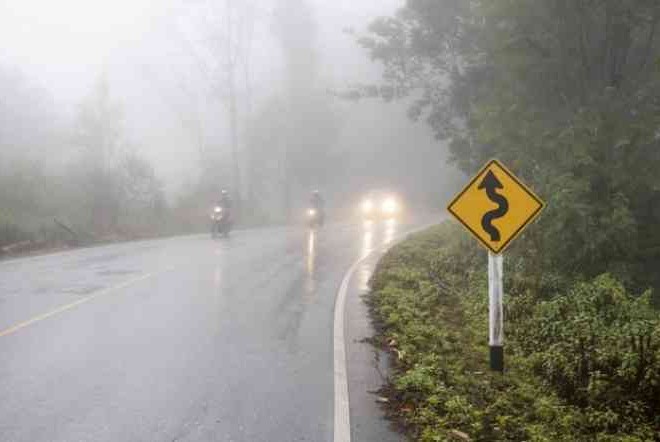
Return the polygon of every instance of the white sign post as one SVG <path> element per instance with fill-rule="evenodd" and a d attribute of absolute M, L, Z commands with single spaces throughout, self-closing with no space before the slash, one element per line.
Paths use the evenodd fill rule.
<path fill-rule="evenodd" d="M 504 341 L 503 320 L 503 256 L 494 254 L 489 251 L 488 268 L 489 294 L 489 336 L 490 358 L 490 369 L 496 371 L 503 372 L 504 366 L 504 358 L 503 345 Z"/>

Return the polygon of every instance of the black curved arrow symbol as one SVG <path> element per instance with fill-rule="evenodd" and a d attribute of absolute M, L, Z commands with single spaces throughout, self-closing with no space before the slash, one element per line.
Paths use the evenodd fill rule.
<path fill-rule="evenodd" d="M 509 209 L 509 204 L 507 199 L 503 196 L 497 193 L 496 194 L 496 189 L 503 189 L 503 186 L 492 171 L 489 170 L 487 174 L 479 185 L 477 189 L 485 189 L 488 198 L 499 206 L 497 209 L 487 212 L 483 217 L 481 223 L 483 229 L 490 235 L 491 241 L 496 242 L 500 241 L 501 237 L 499 230 L 492 224 L 493 221 L 506 215 Z"/>

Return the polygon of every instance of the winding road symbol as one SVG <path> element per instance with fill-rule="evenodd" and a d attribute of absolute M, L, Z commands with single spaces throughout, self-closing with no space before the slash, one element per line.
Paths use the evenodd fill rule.
<path fill-rule="evenodd" d="M 492 253 L 496 255 L 502 254 L 516 237 L 528 226 L 532 223 L 544 208 L 545 204 L 538 196 L 501 163 L 494 159 L 487 162 L 470 181 L 454 198 L 447 207 L 448 211 L 485 247 Z"/>
<path fill-rule="evenodd" d="M 499 242 L 501 239 L 500 231 L 491 223 L 495 220 L 503 217 L 509 212 L 509 204 L 506 198 L 495 191 L 498 189 L 503 189 L 503 186 L 493 172 L 489 170 L 484 178 L 477 188 L 480 189 L 484 189 L 489 199 L 500 206 L 497 209 L 487 212 L 483 217 L 481 221 L 481 225 L 485 232 L 489 234 L 491 241 L 495 242 Z"/>

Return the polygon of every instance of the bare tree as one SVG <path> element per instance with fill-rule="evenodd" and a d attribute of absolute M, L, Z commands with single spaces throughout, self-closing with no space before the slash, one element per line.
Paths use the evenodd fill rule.
<path fill-rule="evenodd" d="M 228 138 L 231 161 L 233 191 L 239 200 L 245 199 L 247 193 L 241 182 L 244 175 L 249 181 L 249 174 L 242 174 L 241 147 L 240 137 L 243 115 L 248 116 L 251 112 L 251 103 L 252 99 L 250 61 L 252 44 L 256 20 L 256 8 L 254 2 L 249 0 L 226 0 L 222 3 L 204 0 L 193 3 L 187 22 L 180 23 L 178 32 L 183 48 L 205 82 L 205 88 L 212 97 L 223 104 L 227 111 Z M 205 121 L 203 116 L 198 121 Z"/>
<path fill-rule="evenodd" d="M 173 78 L 163 78 L 154 67 L 144 63 L 141 67 L 142 73 L 147 79 L 152 87 L 156 88 L 160 98 L 176 117 L 184 131 L 187 133 L 195 147 L 199 164 L 203 175 L 204 169 L 213 163 L 209 155 L 208 138 L 205 116 L 210 111 L 207 84 L 184 70 L 172 69 L 168 74 Z M 176 39 L 179 43 L 184 44 L 181 39 Z"/>
<path fill-rule="evenodd" d="M 120 106 L 115 102 L 111 100 L 107 78 L 102 77 L 92 92 L 80 105 L 73 140 L 75 145 L 80 148 L 82 156 L 82 168 L 86 174 L 87 195 L 92 224 L 98 231 L 105 231 L 116 226 L 119 214 L 118 185 L 115 181 L 112 171 L 117 162 L 122 146 L 122 114 Z"/>

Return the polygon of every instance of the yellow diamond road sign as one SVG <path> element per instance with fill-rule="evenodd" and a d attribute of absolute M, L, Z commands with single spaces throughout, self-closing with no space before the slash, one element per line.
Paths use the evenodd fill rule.
<path fill-rule="evenodd" d="M 471 181 L 463 191 L 457 195 L 448 208 L 449 212 L 461 222 L 479 241 L 491 251 L 496 254 L 502 253 L 515 237 L 519 234 L 537 217 L 544 207 L 544 202 L 522 183 L 497 160 L 491 160 Z"/>

